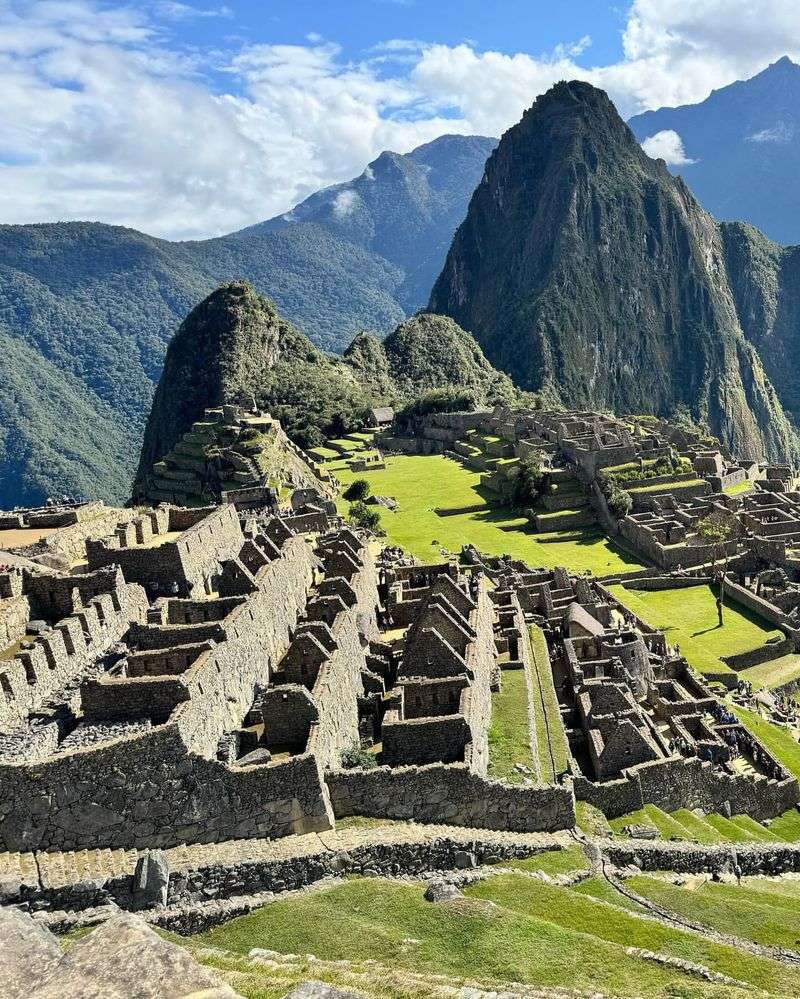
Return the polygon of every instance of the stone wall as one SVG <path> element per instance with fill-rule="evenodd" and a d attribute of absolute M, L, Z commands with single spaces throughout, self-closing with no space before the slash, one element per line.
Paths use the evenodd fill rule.
<path fill-rule="evenodd" d="M 471 733 L 469 753 L 467 761 L 474 773 L 486 775 L 489 760 L 488 735 L 492 710 L 491 683 L 495 665 L 494 609 L 484 577 L 481 582 L 476 595 L 476 609 L 471 622 L 476 635 L 471 652 L 468 665 L 472 668 L 473 676 L 469 694 L 469 707 L 467 718 Z"/>
<path fill-rule="evenodd" d="M 376 614 L 378 601 L 377 581 L 374 560 L 366 545 L 361 551 L 362 565 L 350 581 L 356 593 L 357 603 L 338 615 L 332 630 L 337 647 L 320 671 L 312 692 L 319 711 L 319 723 L 312 731 L 308 750 L 314 752 L 322 769 L 340 766 L 342 751 L 358 742 L 358 698 L 363 692 L 361 673 L 367 667 L 364 647 L 360 638 L 363 632 L 365 639 L 377 636 Z"/>
<path fill-rule="evenodd" d="M 147 610 L 147 601 L 143 589 L 135 584 L 118 584 L 112 591 L 97 595 L 78 613 L 57 623 L 54 628 L 34 640 L 31 648 L 21 651 L 13 660 L 0 663 L 0 732 L 10 730 L 21 722 L 50 696 L 69 682 L 79 677 L 85 669 L 125 634 L 132 621 L 144 621 Z"/>
<path fill-rule="evenodd" d="M 780 628 L 795 628 L 794 622 L 778 608 L 761 597 L 748 588 L 740 585 L 727 576 L 723 585 L 726 594 L 734 600 Z"/>
<path fill-rule="evenodd" d="M 337 818 L 353 815 L 407 819 L 423 822 L 441 822 L 461 826 L 518 831 L 551 831 L 575 826 L 574 796 L 570 784 L 546 788 L 513 786 L 490 780 L 473 773 L 463 764 L 434 764 L 429 766 L 340 771 L 326 775 L 333 811 Z"/>
<path fill-rule="evenodd" d="M 597 806 L 611 819 L 652 803 L 665 811 L 700 808 L 706 812 L 720 812 L 729 804 L 732 814 L 746 814 L 758 820 L 775 817 L 792 807 L 800 800 L 800 791 L 796 779 L 772 780 L 762 776 L 730 776 L 695 758 L 687 759 L 673 757 L 630 768 L 622 779 L 597 784 L 583 777 L 576 777 L 574 783 L 575 797 Z"/>
<path fill-rule="evenodd" d="M 463 761 L 465 748 L 471 737 L 471 732 L 463 713 L 448 715 L 441 715 L 400 720 L 391 718 L 389 714 L 384 718 L 382 729 L 382 759 L 391 766 L 407 763 L 425 764 L 440 761 L 447 763 Z M 462 692 L 462 702 L 470 696 L 466 690 Z"/>
<path fill-rule="evenodd" d="M 76 524 L 59 529 L 39 543 L 46 553 L 62 557 L 69 564 L 85 561 L 86 556 L 86 540 L 91 539 L 98 539 L 106 536 L 113 531 L 118 523 L 133 520 L 139 513 L 134 509 L 110 508 L 101 503 L 86 504 Z"/>
<path fill-rule="evenodd" d="M 317 763 L 309 753 L 285 761 L 250 767 L 229 766 L 188 752 L 175 722 L 152 731 L 66 754 L 32 765 L 0 765 L 0 843 L 6 851 L 160 847 L 254 837 L 275 837 L 330 828 L 331 818 Z"/>
<path fill-rule="evenodd" d="M 34 765 L 0 765 L 0 840 L 7 849 L 74 849 L 94 847 L 151 846 L 254 836 L 277 836 L 329 827 L 330 815 L 317 761 L 308 752 L 284 762 L 252 767 L 229 767 L 212 759 L 222 733 L 237 728 L 251 705 L 256 683 L 265 683 L 286 650 L 311 586 L 315 561 L 309 545 L 299 537 L 287 540 L 279 558 L 263 567 L 256 578 L 258 589 L 224 619 L 224 641 L 201 656 L 188 673 L 178 678 L 147 677 L 137 681 L 99 683 L 109 690 L 108 713 L 116 702 L 123 711 L 144 710 L 148 704 L 159 706 L 158 696 L 175 697 L 182 689 L 190 698 L 176 708 L 166 723 L 146 732 L 75 750 Z M 93 709 L 103 711 L 96 694 Z"/>
<path fill-rule="evenodd" d="M 30 606 L 27 596 L 20 595 L 0 600 L 0 652 L 26 634 L 27 624 L 30 618 Z"/>

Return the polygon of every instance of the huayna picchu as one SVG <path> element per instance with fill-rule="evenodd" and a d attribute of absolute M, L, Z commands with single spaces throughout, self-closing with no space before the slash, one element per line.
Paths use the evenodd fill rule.
<path fill-rule="evenodd" d="M 560 83 L 537 100 L 493 151 L 431 296 L 429 309 L 449 315 L 476 337 L 489 361 L 525 388 L 543 392 L 550 403 L 670 416 L 684 407 L 744 456 L 789 459 L 799 454 L 796 434 L 753 346 L 765 333 L 749 309 L 740 318 L 727 271 L 726 241 L 718 223 L 705 213 L 682 181 L 645 154 L 605 94 L 583 82 Z"/>

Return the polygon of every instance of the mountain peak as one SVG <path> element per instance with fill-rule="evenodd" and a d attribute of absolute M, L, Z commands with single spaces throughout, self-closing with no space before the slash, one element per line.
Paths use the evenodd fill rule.
<path fill-rule="evenodd" d="M 605 93 L 582 81 L 563 81 L 538 98 L 519 123 L 507 131 L 487 163 L 484 179 L 476 191 L 431 296 L 430 309 L 450 316 L 475 337 L 491 363 L 510 374 L 520 387 L 541 391 L 548 402 L 567 406 L 669 414 L 682 405 L 710 423 L 738 454 L 788 454 L 795 444 L 786 418 L 743 335 L 719 275 L 724 269 L 719 231 L 678 179 L 672 177 L 663 164 L 646 157 Z"/>

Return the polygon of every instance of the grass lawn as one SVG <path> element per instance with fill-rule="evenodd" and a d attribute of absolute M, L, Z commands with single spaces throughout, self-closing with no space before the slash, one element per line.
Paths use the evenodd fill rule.
<path fill-rule="evenodd" d="M 255 946 L 286 953 L 311 954 L 328 961 L 378 962 L 366 969 L 378 987 L 362 986 L 366 995 L 383 997 L 395 994 L 382 983 L 382 969 L 451 976 L 489 987 L 517 981 L 533 986 L 556 986 L 620 996 L 731 997 L 742 999 L 749 992 L 714 985 L 674 968 L 663 967 L 625 952 L 630 944 L 686 957 L 770 991 L 793 994 L 800 988 L 800 972 L 723 946 L 705 943 L 696 936 L 642 921 L 624 910 L 578 893 L 552 887 L 523 875 L 501 875 L 467 889 L 467 897 L 438 905 L 423 901 L 423 887 L 371 879 L 353 879 L 330 887 L 275 902 L 191 939 L 193 945 L 221 947 L 245 955 Z M 416 994 L 435 995 L 434 988 Z M 312 963 L 307 977 L 316 977 Z"/>
<path fill-rule="evenodd" d="M 588 869 L 588 861 L 582 848 L 576 844 L 561 850 L 552 850 L 538 854 L 528 858 L 517 860 L 503 861 L 501 866 L 532 872 L 542 872 L 549 875 L 568 874 L 578 871 L 582 871 Z"/>
<path fill-rule="evenodd" d="M 711 587 L 703 585 L 688 588 L 654 591 L 629 590 L 620 585 L 610 587 L 615 596 L 652 627 L 663 629 L 670 643 L 678 646 L 690 665 L 699 671 L 711 676 L 731 671 L 719 657 L 746 651 L 761 645 L 773 637 L 782 637 L 781 633 L 745 608 L 726 598 L 724 609 L 724 626 L 719 628 L 714 592 Z"/>
<path fill-rule="evenodd" d="M 387 469 L 354 473 L 345 467 L 335 471 L 344 488 L 355 478 L 366 478 L 374 494 L 392 496 L 400 503 L 397 511 L 379 510 L 388 542 L 402 546 L 426 563 L 441 560 L 440 547 L 458 553 L 464 544 L 471 543 L 489 555 L 506 554 L 523 559 L 534 567 L 566 566 L 576 572 L 588 569 L 599 575 L 639 568 L 640 564 L 631 556 L 618 549 L 597 530 L 572 531 L 563 539 L 557 534 L 542 536 L 533 532 L 525 519 L 508 510 L 485 508 L 475 512 L 439 517 L 433 508 L 459 508 L 484 503 L 488 494 L 480 485 L 480 473 L 466 469 L 459 463 L 439 456 L 391 456 L 386 459 Z M 340 499 L 340 511 L 346 514 L 349 503 Z"/>
<path fill-rule="evenodd" d="M 748 480 L 745 481 L 724 489 L 724 494 L 731 496 L 741 495 L 750 491 L 753 489 L 753 484 Z"/>
<path fill-rule="evenodd" d="M 474 884 L 467 889 L 468 896 L 488 899 L 505 908 L 514 910 L 528 917 L 536 917 L 553 923 L 563 930 L 591 936 L 608 944 L 639 947 L 702 964 L 712 969 L 768 990 L 794 993 L 800 983 L 800 970 L 790 969 L 768 960 L 756 958 L 728 946 L 711 943 L 694 934 L 667 927 L 638 917 L 631 911 L 584 894 L 513 875 L 499 875 L 486 881 Z M 646 982 L 642 980 L 637 994 L 644 995 L 650 991 Z M 608 988 L 608 984 L 596 980 L 596 988 Z M 728 909 L 722 909 L 719 916 L 724 917 Z"/>
<path fill-rule="evenodd" d="M 675 492 L 679 492 L 683 489 L 695 487 L 702 484 L 706 480 L 696 479 L 691 479 L 678 482 L 667 483 L 663 483 L 647 486 L 639 486 L 633 487 L 627 490 L 630 494 L 641 494 Z"/>
<path fill-rule="evenodd" d="M 533 675 L 533 703 L 537 740 L 537 745 L 541 778 L 544 783 L 553 783 L 558 776 L 569 769 L 569 751 L 566 735 L 562 723 L 544 636 L 540 628 L 531 625 L 529 632 L 532 653 Z"/>
<path fill-rule="evenodd" d="M 515 769 L 515 764 L 519 763 L 538 772 L 531 747 L 528 707 L 528 694 L 525 670 L 503 670 L 501 690 L 492 695 L 492 713 L 488 737 L 489 743 L 489 756 L 488 777 L 513 783 L 519 783 L 525 778 L 524 774 Z"/>
<path fill-rule="evenodd" d="M 779 898 L 773 893 L 763 892 L 752 881 L 740 886 L 706 882 L 691 889 L 674 885 L 657 878 L 637 875 L 628 882 L 634 891 L 672 911 L 721 931 L 730 933 L 767 946 L 777 946 L 797 949 L 800 945 L 800 897 L 793 898 L 786 896 Z"/>
<path fill-rule="evenodd" d="M 771 661 L 760 664 L 740 671 L 739 675 L 753 684 L 753 690 L 772 689 L 800 678 L 800 654 L 792 653 Z"/>

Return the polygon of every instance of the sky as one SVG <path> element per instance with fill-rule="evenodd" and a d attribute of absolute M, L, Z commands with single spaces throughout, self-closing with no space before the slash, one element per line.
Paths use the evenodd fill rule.
<path fill-rule="evenodd" d="M 704 100 L 711 90 L 750 76 L 785 54 L 800 62 L 800 2 L 794 0 L 465 0 L 131 0 L 0 0 L 0 224 L 84 220 L 130 226 L 168 239 L 193 239 L 222 234 L 279 214 L 322 187 L 356 177 L 384 148 L 404 152 L 443 133 L 501 135 L 544 90 L 560 79 L 582 78 L 608 91 L 624 118 L 643 110 Z M 659 136 L 648 148 L 680 167 L 683 152 L 678 135 Z"/>

